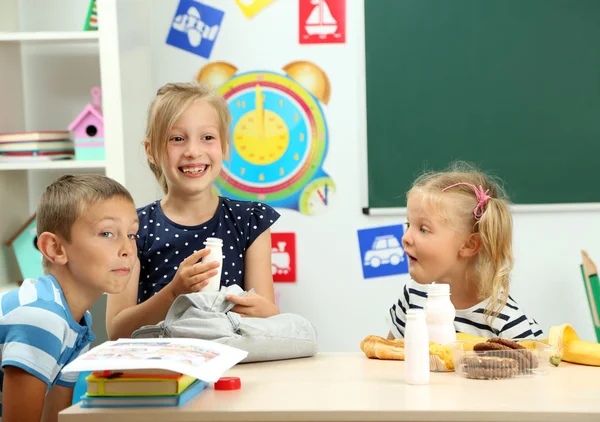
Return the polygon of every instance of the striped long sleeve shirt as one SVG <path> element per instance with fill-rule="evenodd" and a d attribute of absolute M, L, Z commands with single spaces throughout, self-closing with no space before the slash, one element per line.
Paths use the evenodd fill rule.
<path fill-rule="evenodd" d="M 472 335 L 489 338 L 498 337 L 512 339 L 539 338 L 544 334 L 535 320 L 527 317 L 514 300 L 509 296 L 507 303 L 491 324 L 486 320 L 484 311 L 488 301 L 487 299 L 472 307 L 462 310 L 456 310 L 454 324 L 456 331 Z M 406 317 L 406 310 L 411 309 L 419 309 L 424 308 L 427 300 L 427 285 L 421 285 L 412 280 L 404 286 L 402 296 L 391 307 L 387 315 L 387 321 L 391 332 L 396 339 L 404 337 Z"/>

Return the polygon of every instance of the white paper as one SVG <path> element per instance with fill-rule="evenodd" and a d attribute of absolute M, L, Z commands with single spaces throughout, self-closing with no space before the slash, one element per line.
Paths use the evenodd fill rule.
<path fill-rule="evenodd" d="M 207 382 L 215 382 L 229 369 L 246 357 L 248 352 L 218 343 L 199 339 L 177 338 L 159 338 L 157 339 L 120 339 L 116 341 L 108 341 L 92 349 L 65 366 L 61 371 L 69 372 L 139 369 L 164 369 L 182 373 Z"/>

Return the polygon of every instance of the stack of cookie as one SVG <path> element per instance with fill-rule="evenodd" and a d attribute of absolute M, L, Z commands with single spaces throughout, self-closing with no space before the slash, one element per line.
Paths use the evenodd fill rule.
<path fill-rule="evenodd" d="M 462 362 L 462 369 L 468 378 L 479 379 L 499 379 L 510 378 L 516 375 L 529 373 L 534 369 L 538 367 L 538 361 L 537 357 L 523 346 L 513 340 L 498 338 L 492 338 L 484 342 L 475 344 L 473 348 L 474 353 L 466 353 Z"/>

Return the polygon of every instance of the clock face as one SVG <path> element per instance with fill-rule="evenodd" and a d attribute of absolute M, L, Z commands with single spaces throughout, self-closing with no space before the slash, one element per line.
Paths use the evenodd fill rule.
<path fill-rule="evenodd" d="M 222 173 L 215 183 L 226 196 L 249 200 L 276 201 L 299 195 L 302 190 L 317 174 L 325 157 L 327 142 L 327 130 L 322 110 L 313 96 L 292 79 L 283 75 L 261 71 L 236 75 L 220 86 L 219 93 L 227 100 L 232 116 L 230 158 L 224 161 Z"/>
<path fill-rule="evenodd" d="M 264 110 L 260 112 L 263 116 L 259 116 L 259 112 L 255 110 L 246 113 L 239 119 L 233 131 L 235 138 L 234 146 L 237 154 L 241 158 L 241 162 L 245 162 L 257 165 L 267 165 L 277 161 L 283 157 L 288 148 L 290 134 L 288 127 L 281 116 L 270 110 Z M 262 124 L 259 123 L 261 118 L 263 119 Z"/>
<path fill-rule="evenodd" d="M 324 212 L 330 204 L 334 197 L 336 192 L 335 185 L 330 177 L 319 177 L 307 185 L 300 196 L 299 207 L 300 212 L 309 215 L 315 215 Z"/>

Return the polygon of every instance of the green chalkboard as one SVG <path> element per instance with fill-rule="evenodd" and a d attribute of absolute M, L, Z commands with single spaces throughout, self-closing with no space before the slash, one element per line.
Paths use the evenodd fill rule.
<path fill-rule="evenodd" d="M 365 0 L 368 175 L 368 207 L 373 208 L 405 207 L 405 194 L 415 177 L 425 169 L 443 169 L 453 160 L 469 161 L 502 179 L 514 204 L 581 203 L 600 202 L 600 175 L 598 160 L 600 156 L 600 0 Z"/>

